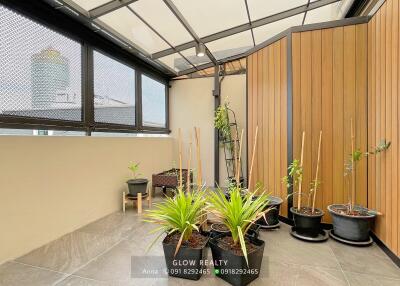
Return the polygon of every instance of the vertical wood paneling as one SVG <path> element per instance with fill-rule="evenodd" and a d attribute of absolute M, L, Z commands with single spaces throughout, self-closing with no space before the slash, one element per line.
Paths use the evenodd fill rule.
<path fill-rule="evenodd" d="M 345 160 L 348 160 L 351 152 L 351 119 L 353 119 L 357 137 L 357 148 L 366 150 L 367 142 L 367 52 L 367 25 L 362 24 L 308 32 L 293 33 L 293 96 L 294 121 L 300 118 L 300 124 L 293 126 L 293 142 L 294 158 L 300 159 L 301 134 L 304 129 L 306 135 L 304 161 L 303 190 L 308 191 L 311 182 L 314 178 L 317 159 L 319 132 L 323 130 L 322 143 L 322 160 L 320 176 L 321 185 L 316 202 L 317 207 L 325 210 L 328 205 L 334 203 L 347 203 L 350 185 L 345 185 L 344 170 Z M 357 188 L 357 203 L 367 205 L 367 172 L 366 163 L 365 162 L 357 172 L 356 184 Z M 327 214 L 323 220 L 330 223 L 331 219 Z M 308 202 L 304 196 L 303 203 Z"/>
<path fill-rule="evenodd" d="M 333 138 L 335 138 L 335 144 L 333 144 L 333 186 L 334 192 L 332 201 L 340 203 L 345 201 L 343 194 L 344 186 L 344 181 L 343 177 L 344 169 L 344 151 L 343 140 L 344 132 L 343 127 L 344 127 L 343 104 L 343 31 L 343 27 L 333 28 L 333 106 Z"/>
<path fill-rule="evenodd" d="M 300 77 L 301 73 L 301 60 L 300 56 L 301 52 L 300 33 L 293 33 L 292 36 L 292 65 L 293 87 L 292 95 L 293 97 L 293 127 L 292 125 L 293 132 L 292 136 L 293 140 L 293 159 L 300 158 L 301 148 L 301 135 L 302 131 L 301 120 L 301 93 L 300 89 L 301 83 Z M 297 196 L 293 196 L 293 205 L 297 205 Z"/>
<path fill-rule="evenodd" d="M 248 57 L 247 58 L 247 121 L 247 140 L 248 152 L 247 156 L 248 166 L 250 165 L 251 157 L 252 159 L 253 134 L 254 125 L 253 120 L 253 60 L 254 54 L 253 54 Z M 248 172 L 250 168 L 251 167 L 248 167 Z"/>
<path fill-rule="evenodd" d="M 293 158 L 300 158 L 301 132 L 306 131 L 304 171 L 304 189 L 308 189 L 315 170 L 319 129 L 323 131 L 320 192 L 317 197 L 317 207 L 324 209 L 331 203 L 346 203 L 348 199 L 348 190 L 350 186 L 346 186 L 344 176 L 344 162 L 348 160 L 351 149 L 350 119 L 353 118 L 356 135 L 356 147 L 362 150 L 372 150 L 383 139 L 391 141 L 392 145 L 388 151 L 362 161 L 357 165 L 356 180 L 357 194 L 356 203 L 375 209 L 382 213 L 377 219 L 373 230 L 385 244 L 398 255 L 400 254 L 400 212 L 398 208 L 400 203 L 399 184 L 399 112 L 400 103 L 399 96 L 400 66 L 399 47 L 399 0 L 387 0 L 367 24 L 363 24 L 304 32 L 292 33 L 292 69 L 293 85 L 292 89 L 293 111 Z M 287 79 L 286 38 L 279 41 L 248 57 L 248 82 L 249 104 L 248 108 L 249 132 L 249 144 L 254 133 L 255 124 L 262 124 L 262 137 L 261 158 L 257 155 L 257 182 L 261 177 L 270 191 L 284 198 L 287 191 L 280 183 L 281 177 L 286 174 L 287 110 Z M 287 216 L 286 207 L 282 207 L 282 214 Z M 330 222 L 330 218 L 327 214 L 323 220 Z M 249 158 L 251 158 L 251 148 L 249 148 Z M 258 81 L 263 82 L 259 89 Z"/>
<path fill-rule="evenodd" d="M 321 70 L 322 74 L 322 106 L 321 108 L 324 112 L 324 120 L 322 120 L 322 132 L 323 138 L 321 162 L 322 170 L 321 187 L 323 190 L 323 206 L 329 205 L 333 200 L 333 29 L 326 29 L 322 31 L 322 66 Z M 331 223 L 331 217 L 326 211 L 326 221 Z"/>
<path fill-rule="evenodd" d="M 311 176 L 310 181 L 314 180 L 315 176 L 317 161 L 318 151 L 319 135 L 322 128 L 322 89 L 321 91 L 322 83 L 322 52 L 321 48 L 322 42 L 322 30 L 316 30 L 312 32 L 312 58 L 311 69 L 312 81 L 311 104 L 311 140 L 309 143 L 311 147 Z M 322 206 L 323 198 L 323 192 L 318 192 L 316 196 L 316 206 Z M 321 181 L 321 172 L 319 172 L 318 181 Z M 308 186 L 309 189 L 312 186 Z"/>
<path fill-rule="evenodd" d="M 249 104 L 248 108 L 249 116 L 249 139 L 248 157 L 251 161 L 252 151 L 252 144 L 256 125 L 259 129 L 256 154 L 255 155 L 256 160 L 253 170 L 252 189 L 257 182 L 262 182 L 269 192 L 285 199 L 287 195 L 287 190 L 281 183 L 281 178 L 286 174 L 287 168 L 286 164 L 287 160 L 287 82 L 287 40 L 284 38 L 253 54 L 248 57 L 249 66 L 248 69 L 248 96 Z M 281 215 L 287 215 L 287 204 L 285 201 L 281 211 Z"/>
<path fill-rule="evenodd" d="M 368 125 L 368 146 L 370 151 L 384 139 L 392 142 L 390 149 L 376 156 L 369 158 L 368 163 L 368 207 L 379 211 L 382 215 L 378 216 L 374 228 L 376 234 L 395 254 L 400 255 L 399 242 L 400 236 L 399 219 L 399 168 L 398 164 L 399 156 L 399 133 L 398 129 L 399 123 L 399 88 L 398 83 L 400 79 L 399 67 L 399 0 L 387 0 L 368 23 Z"/>
<path fill-rule="evenodd" d="M 281 163 L 280 178 L 284 177 L 287 173 L 287 136 L 287 73 L 287 40 L 285 37 L 281 42 L 281 53 L 280 51 L 281 57 L 280 65 L 281 77 L 281 85 L 280 92 L 281 96 L 280 99 L 281 105 L 280 110 L 281 118 L 279 119 L 281 122 L 280 130 L 281 144 Z M 281 180 L 277 183 L 280 184 L 280 197 L 284 199 L 281 210 L 281 216 L 287 216 L 287 200 L 285 199 L 287 195 L 287 188 L 281 182 Z"/>

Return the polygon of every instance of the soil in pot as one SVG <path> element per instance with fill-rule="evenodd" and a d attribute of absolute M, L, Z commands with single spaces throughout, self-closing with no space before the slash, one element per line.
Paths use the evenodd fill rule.
<path fill-rule="evenodd" d="M 234 244 L 231 236 L 221 235 L 210 240 L 210 246 L 212 251 L 213 261 L 222 261 L 219 266 L 215 266 L 215 273 L 216 275 L 232 285 L 237 286 L 241 286 L 249 284 L 254 280 L 259 277 L 265 244 L 264 241 L 257 239 L 252 239 L 248 237 L 245 238 L 248 261 L 248 266 L 247 264 L 239 243 Z"/>
<path fill-rule="evenodd" d="M 267 227 L 274 226 L 279 224 L 279 217 L 280 207 L 283 202 L 282 198 L 271 196 L 269 197 L 270 201 L 266 208 L 270 208 L 270 210 L 266 213 L 265 214 L 265 219 L 264 217 L 260 218 L 257 222 L 257 224 L 261 225 L 261 227 Z"/>
<path fill-rule="evenodd" d="M 333 229 L 334 234 L 339 237 L 343 239 L 351 241 L 358 242 L 368 241 L 370 237 L 369 235 L 371 222 L 372 223 L 377 215 L 369 213 L 367 208 L 355 206 L 351 212 L 348 212 L 348 206 L 341 204 L 337 204 L 328 206 L 328 210 L 332 217 Z"/>
<path fill-rule="evenodd" d="M 129 192 L 129 194 L 136 197 L 138 193 L 146 194 L 147 192 L 147 188 L 148 180 L 146 179 L 132 179 L 127 181 Z"/>
<path fill-rule="evenodd" d="M 174 256 L 176 248 L 180 238 L 180 234 L 176 233 L 171 235 L 166 236 L 163 242 L 163 246 L 166 264 L 167 265 L 168 275 L 181 278 L 193 280 L 199 280 L 203 273 L 207 273 L 203 262 L 207 257 L 207 250 L 206 246 L 208 241 L 208 237 L 206 237 L 197 232 L 194 232 L 187 242 L 183 242 L 176 256 Z"/>
<path fill-rule="evenodd" d="M 322 210 L 315 208 L 313 213 L 312 208 L 308 207 L 301 207 L 299 212 L 296 206 L 289 209 L 293 215 L 294 223 L 296 232 L 301 235 L 311 237 L 318 237 L 321 230 L 321 220 L 324 213 Z"/>

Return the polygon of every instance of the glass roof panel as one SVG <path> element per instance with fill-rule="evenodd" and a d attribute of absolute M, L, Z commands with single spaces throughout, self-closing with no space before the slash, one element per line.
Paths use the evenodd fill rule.
<path fill-rule="evenodd" d="M 206 45 L 217 60 L 223 59 L 232 56 L 240 54 L 244 52 L 253 47 L 252 35 L 250 30 L 236 34 L 214 41 L 207 43 Z"/>
<path fill-rule="evenodd" d="M 106 14 L 98 19 L 103 22 L 118 32 L 149 53 L 154 53 L 165 49 L 170 47 L 155 33 L 127 8 L 125 7 Z"/>
<path fill-rule="evenodd" d="M 306 18 L 305 20 L 305 24 L 309 24 L 322 22 L 326 22 L 336 20 L 338 19 L 338 9 L 340 1 L 312 10 L 307 12 Z"/>
<path fill-rule="evenodd" d="M 245 1 L 241 0 L 176 0 L 172 0 L 178 9 L 199 36 L 202 37 L 243 24 L 248 22 L 247 14 L 245 5 Z"/>
<path fill-rule="evenodd" d="M 185 70 L 194 67 L 189 63 L 182 57 L 177 53 L 174 54 L 170 55 L 157 59 L 161 62 L 169 67 L 173 70 L 177 72 Z"/>
<path fill-rule="evenodd" d="M 308 0 L 281 0 L 277 1 L 259 0 L 248 0 L 248 2 L 250 17 L 252 21 L 272 15 L 303 5 L 307 4 Z"/>
<path fill-rule="evenodd" d="M 159 33 L 169 42 L 174 46 L 193 40 L 191 36 L 184 27 L 170 10 L 165 4 L 162 0 L 147 0 L 143 1 L 137 1 L 130 5 L 131 8 L 147 22 Z"/>
<path fill-rule="evenodd" d="M 302 13 L 297 15 L 278 21 L 262 26 L 258 27 L 254 29 L 253 30 L 256 45 L 261 43 L 267 40 L 285 30 L 289 28 L 294 26 L 298 26 L 302 24 L 303 16 L 304 18 L 304 13 Z"/>
<path fill-rule="evenodd" d="M 74 2 L 87 11 L 91 10 L 92 9 L 100 6 L 110 1 L 111 0 L 73 0 L 73 2 Z"/>
<path fill-rule="evenodd" d="M 202 56 L 204 57 L 199 57 L 196 55 L 196 51 L 195 48 L 191 48 L 183 51 L 181 51 L 182 55 L 188 59 L 193 65 L 197 66 L 211 62 L 207 55 Z"/>

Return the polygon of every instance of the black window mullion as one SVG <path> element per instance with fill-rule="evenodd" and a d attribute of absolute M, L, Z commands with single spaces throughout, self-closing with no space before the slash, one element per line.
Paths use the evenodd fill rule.
<path fill-rule="evenodd" d="M 83 117 L 84 123 L 86 130 L 88 136 L 90 136 L 94 125 L 94 98 L 93 75 L 93 49 L 88 44 L 84 44 L 82 50 L 82 74 L 83 82 L 82 80 L 83 98 Z"/>
<path fill-rule="evenodd" d="M 135 89 L 136 89 L 135 94 L 135 103 L 136 125 L 138 131 L 143 129 L 143 123 L 142 104 L 142 74 L 140 71 L 136 71 L 135 76 L 136 74 L 136 78 Z"/>

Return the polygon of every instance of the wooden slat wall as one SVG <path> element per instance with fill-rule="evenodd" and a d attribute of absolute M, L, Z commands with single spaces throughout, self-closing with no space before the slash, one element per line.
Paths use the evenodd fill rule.
<path fill-rule="evenodd" d="M 398 176 L 399 178 L 400 170 L 398 163 L 399 159 L 399 98 L 399 88 L 398 83 L 400 79 L 399 66 L 399 11 L 400 5 L 398 0 L 387 0 L 373 17 L 368 24 L 368 146 L 371 150 L 384 138 L 392 142 L 390 149 L 384 153 L 368 159 L 368 207 L 379 211 L 384 215 L 378 216 L 374 230 L 377 236 L 396 254 L 400 256 L 400 214 L 399 207 L 400 201 Z"/>
<path fill-rule="evenodd" d="M 388 151 L 377 156 L 371 156 L 357 165 L 357 203 L 379 211 L 383 214 L 378 217 L 373 231 L 395 254 L 400 255 L 400 209 L 399 178 L 400 173 L 399 158 L 399 112 L 400 50 L 399 27 L 400 0 L 387 0 L 367 24 L 363 24 L 293 33 L 292 40 L 293 151 L 294 158 L 300 158 L 301 132 L 306 130 L 304 173 L 304 188 L 308 187 L 315 171 L 319 130 L 323 133 L 321 170 L 320 174 L 321 186 L 317 198 L 317 207 L 326 210 L 327 205 L 334 203 L 343 203 L 348 201 L 348 189 L 344 175 L 344 164 L 351 152 L 350 129 L 350 118 L 354 119 L 356 135 L 356 147 L 362 150 L 372 150 L 383 139 L 391 141 L 392 145 Z M 260 129 L 254 175 L 256 180 L 264 181 L 270 190 L 282 197 L 286 197 L 286 191 L 280 184 L 280 178 L 286 175 L 287 161 L 286 143 L 287 139 L 286 127 L 287 77 L 286 38 L 269 46 L 248 57 L 248 92 L 249 160 L 256 124 Z M 327 213 L 324 218 L 324 222 L 332 222 Z M 281 215 L 287 215 L 286 204 Z"/>
<path fill-rule="evenodd" d="M 287 39 L 284 38 L 247 57 L 248 85 L 248 157 L 250 165 L 252 154 L 252 147 L 254 143 L 255 126 L 259 127 L 255 161 L 253 169 L 253 183 L 251 187 L 253 189 L 256 182 L 262 182 L 268 191 L 285 199 L 287 195 L 286 187 L 281 182 L 281 178 L 286 175 L 287 171 Z M 287 203 L 286 199 L 281 209 L 281 215 L 287 216 Z"/>
<path fill-rule="evenodd" d="M 329 204 L 347 202 L 348 190 L 344 176 L 344 165 L 351 152 L 351 141 L 350 122 L 353 118 L 356 135 L 356 146 L 366 151 L 367 142 L 367 24 L 361 24 L 335 28 L 294 33 L 292 35 L 293 87 L 293 153 L 294 159 L 300 159 L 301 140 L 302 132 L 305 131 L 304 165 L 303 176 L 303 189 L 308 190 L 311 182 L 315 176 L 318 148 L 319 133 L 322 129 L 322 147 L 319 180 L 321 184 L 317 194 L 316 205 L 326 212 L 324 222 L 332 222 L 326 210 Z M 359 164 L 357 171 L 357 203 L 367 205 L 367 161 Z M 303 196 L 303 205 L 307 203 L 308 196 Z M 296 203 L 296 195 L 293 202 Z"/>

